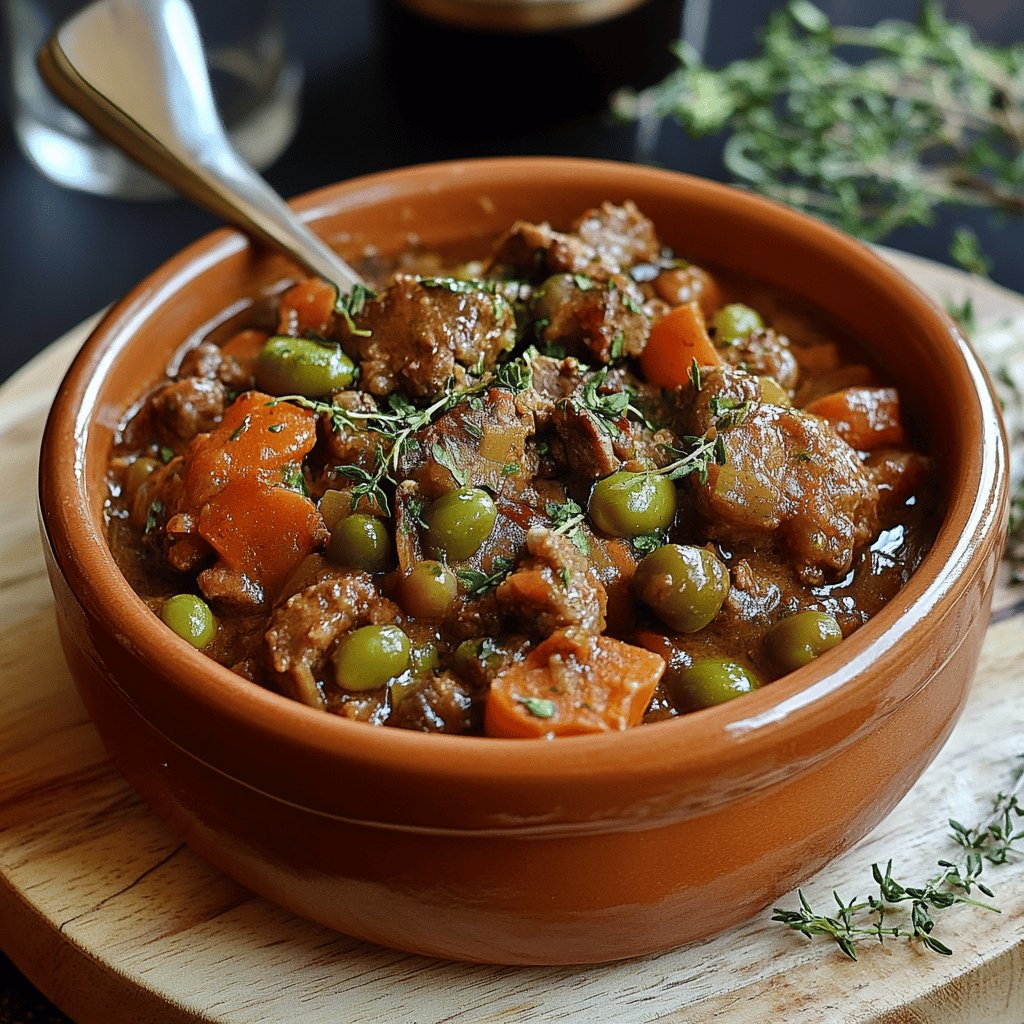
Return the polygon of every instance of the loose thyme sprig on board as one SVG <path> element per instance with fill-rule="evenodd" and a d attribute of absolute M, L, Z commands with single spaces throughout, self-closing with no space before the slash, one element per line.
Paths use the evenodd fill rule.
<path fill-rule="evenodd" d="M 894 878 L 892 859 L 883 867 L 873 863 L 871 872 L 879 894 L 845 901 L 833 891 L 837 909 L 832 915 L 819 913 L 812 907 L 802 890 L 798 890 L 799 909 L 775 908 L 771 919 L 810 938 L 822 936 L 832 939 L 845 955 L 856 961 L 858 947 L 868 940 L 880 943 L 896 939 L 918 940 L 930 951 L 949 956 L 953 950 L 934 936 L 934 913 L 962 903 L 999 913 L 998 907 L 971 897 L 975 889 L 988 898 L 994 897 L 991 889 L 979 880 L 985 863 L 1003 864 L 1014 854 L 1023 852 L 1020 845 L 1024 839 L 1024 769 L 1018 767 L 1011 790 L 996 794 L 990 816 L 971 829 L 950 818 L 950 838 L 965 851 L 957 861 L 938 860 L 939 873 L 920 885 L 904 885 Z"/>

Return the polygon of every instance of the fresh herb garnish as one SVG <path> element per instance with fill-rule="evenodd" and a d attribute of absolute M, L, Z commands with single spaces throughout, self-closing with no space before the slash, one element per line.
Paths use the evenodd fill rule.
<path fill-rule="evenodd" d="M 604 367 L 588 377 L 582 386 L 568 400 L 577 411 L 591 416 L 602 431 L 614 438 L 622 434 L 620 423 L 631 415 L 643 424 L 648 425 L 643 413 L 632 403 L 633 393 L 627 388 L 617 391 L 601 392 L 607 383 L 608 367 Z"/>
<path fill-rule="evenodd" d="M 156 529 L 159 524 L 159 520 L 163 515 L 165 511 L 165 506 L 163 501 L 156 499 L 149 506 L 144 526 L 144 535 L 148 535 Z"/>
<path fill-rule="evenodd" d="M 565 503 L 547 502 L 545 506 L 545 512 L 554 527 L 552 532 L 557 535 L 565 535 L 576 548 L 587 557 L 591 552 L 590 541 L 583 523 L 586 514 L 582 507 L 572 499 L 566 499 Z"/>
<path fill-rule="evenodd" d="M 695 474 L 703 485 L 707 483 L 710 466 L 714 464 L 720 466 L 726 464 L 727 458 L 724 443 L 721 435 L 708 433 L 702 436 L 681 435 L 680 440 L 681 446 L 662 444 L 661 449 L 673 458 L 671 462 L 665 466 L 649 472 L 658 475 L 663 475 L 674 481 Z"/>
<path fill-rule="evenodd" d="M 691 360 L 691 365 L 688 372 L 689 379 L 695 392 L 700 393 L 702 389 L 702 377 L 700 367 L 695 357 Z"/>
<path fill-rule="evenodd" d="M 239 425 L 231 434 L 228 439 L 230 443 L 236 441 L 249 429 L 250 423 L 250 415 L 246 414 Z"/>
<path fill-rule="evenodd" d="M 292 490 L 308 498 L 309 493 L 301 466 L 297 465 L 290 465 L 282 468 L 282 486 L 287 489 Z"/>
<path fill-rule="evenodd" d="M 379 508 L 385 515 L 391 515 L 388 495 L 382 485 L 382 481 L 387 478 L 387 461 L 379 448 L 376 454 L 377 468 L 373 475 L 357 465 L 340 465 L 333 467 L 336 473 L 350 480 L 355 484 L 351 492 L 351 509 L 355 510 L 364 498 L 371 506 Z"/>
<path fill-rule="evenodd" d="M 525 707 L 528 712 L 533 716 L 542 719 L 551 719 L 554 715 L 556 710 L 556 706 L 553 700 L 531 697 L 515 697 L 514 699 Z"/>
<path fill-rule="evenodd" d="M 434 443 L 431 448 L 431 453 L 435 462 L 447 469 L 457 484 L 461 487 L 466 486 L 468 479 L 467 473 L 459 467 L 451 451 L 441 443 Z"/>
<path fill-rule="evenodd" d="M 504 556 L 498 556 L 493 559 L 490 573 L 469 569 L 461 569 L 456 571 L 456 575 L 465 588 L 466 595 L 470 597 L 477 597 L 482 596 L 505 580 L 511 573 L 514 567 L 514 559 Z"/>
<path fill-rule="evenodd" d="M 733 427 L 743 422 L 750 411 L 752 405 L 751 401 L 742 401 L 726 397 L 716 396 L 709 399 L 709 409 L 716 422 L 716 426 L 721 429 Z"/>
<path fill-rule="evenodd" d="M 632 538 L 632 545 L 637 554 L 643 556 L 649 554 L 663 545 L 664 541 L 662 534 L 656 532 L 636 536 Z"/>
<path fill-rule="evenodd" d="M 347 430 L 373 432 L 390 444 L 386 454 L 378 448 L 376 465 L 373 474 L 354 466 L 336 466 L 334 471 L 355 481 L 357 485 L 353 492 L 353 508 L 361 495 L 369 497 L 386 515 L 391 515 L 387 487 L 396 485 L 399 465 L 403 456 L 416 442 L 414 435 L 429 426 L 439 417 L 464 401 L 470 402 L 491 387 L 507 389 L 517 393 L 529 387 L 532 381 L 532 369 L 526 356 L 503 363 L 493 373 L 466 387 L 458 387 L 451 378 L 441 393 L 427 406 L 419 408 L 398 392 L 390 395 L 384 409 L 356 410 L 298 395 L 289 395 L 276 398 L 273 402 L 287 402 L 312 411 L 327 418 L 336 432 Z"/>
<path fill-rule="evenodd" d="M 998 912 L 998 908 L 970 897 L 975 888 L 986 897 L 993 897 L 993 891 L 979 880 L 985 863 L 996 865 L 1005 863 L 1024 839 L 1024 804 L 1021 797 L 1024 774 L 1018 768 L 1013 789 L 994 797 L 992 813 L 978 825 L 968 828 L 953 819 L 949 819 L 950 838 L 965 851 L 959 861 L 938 860 L 940 872 L 920 885 L 903 885 L 893 877 L 891 859 L 884 868 L 872 864 L 872 876 L 879 894 L 845 901 L 836 893 L 832 893 L 838 908 L 832 915 L 816 912 L 802 891 L 798 890 L 799 909 L 775 908 L 771 919 L 808 937 L 824 936 L 833 940 L 842 952 L 851 959 L 857 960 L 857 947 L 867 939 L 879 943 L 900 938 L 920 941 L 930 951 L 950 956 L 950 948 L 934 936 L 934 913 L 961 903 Z M 904 907 L 910 911 L 893 924 L 893 914 Z"/>
<path fill-rule="evenodd" d="M 351 334 L 360 337 L 369 337 L 372 332 L 367 329 L 361 329 L 356 326 L 354 319 L 365 307 L 368 301 L 376 298 L 377 293 L 371 289 L 360 283 L 355 283 L 349 293 L 338 291 L 335 303 L 335 312 L 343 317 Z"/>

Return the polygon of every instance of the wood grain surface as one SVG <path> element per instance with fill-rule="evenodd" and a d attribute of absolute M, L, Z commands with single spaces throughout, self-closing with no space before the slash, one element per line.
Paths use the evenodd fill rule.
<path fill-rule="evenodd" d="M 112 768 L 79 701 L 62 660 L 36 526 L 35 472 L 42 424 L 60 375 L 85 333 L 84 327 L 58 343 L 0 390 L 0 523 L 0 945 L 30 980 L 79 1024 L 181 1024 L 185 1022 L 403 1024 L 478 1024 L 708 1022 L 759 1024 L 763 1021 L 944 1024 L 1024 1023 L 1024 861 L 985 870 L 1002 914 L 961 906 L 940 914 L 940 934 L 954 950 L 952 958 L 930 954 L 909 943 L 867 947 L 855 964 L 825 941 L 810 943 L 761 916 L 710 941 L 622 964 L 576 968 L 502 968 L 441 962 L 378 948 L 311 925 L 252 895 L 198 859 L 152 815 Z M 1024 751 L 1024 589 L 1003 585 L 997 595 L 995 613 L 968 706 L 946 747 L 904 801 L 872 834 L 804 886 L 812 902 L 828 907 L 833 887 L 848 896 L 868 893 L 871 863 L 893 857 L 908 882 L 933 874 L 937 858 L 956 856 L 944 823 L 951 816 L 970 824 L 985 817 L 992 793 L 1009 783 L 1017 752 Z M 898 256 L 895 260 L 935 296 L 959 300 L 971 293 L 981 324 L 1024 313 L 1024 299 L 924 261 Z"/>

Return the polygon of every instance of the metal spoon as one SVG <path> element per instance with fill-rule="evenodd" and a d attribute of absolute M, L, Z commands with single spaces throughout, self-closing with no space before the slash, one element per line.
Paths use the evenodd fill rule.
<path fill-rule="evenodd" d="M 38 57 L 41 74 L 54 93 L 102 134 L 188 198 L 254 236 L 284 251 L 302 266 L 346 292 L 362 283 L 358 275 L 300 221 L 275 191 L 234 151 L 215 107 L 204 53 L 194 14 L 186 0 L 99 0 L 64 22 L 45 44 Z"/>

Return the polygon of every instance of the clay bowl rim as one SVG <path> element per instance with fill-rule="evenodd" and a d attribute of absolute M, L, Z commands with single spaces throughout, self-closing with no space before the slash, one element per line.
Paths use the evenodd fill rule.
<path fill-rule="evenodd" d="M 152 272 L 107 312 L 77 355 L 59 389 L 45 428 L 40 466 L 40 513 L 58 567 L 79 603 L 101 612 L 104 622 L 147 661 L 159 665 L 190 700 L 228 718 L 240 718 L 268 739 L 349 764 L 389 761 L 428 771 L 439 779 L 500 772 L 509 780 L 537 781 L 603 773 L 644 775 L 728 765 L 766 753 L 781 735 L 809 740 L 806 757 L 792 760 L 790 776 L 848 744 L 911 697 L 928 679 L 891 696 L 838 744 L 819 750 L 812 737 L 826 721 L 877 696 L 885 665 L 906 650 L 934 617 L 952 609 L 991 562 L 1007 509 L 1007 446 L 987 375 L 953 321 L 904 276 L 865 245 L 816 220 L 751 193 L 681 173 L 610 161 L 543 157 L 500 157 L 413 166 L 357 177 L 306 193 L 292 202 L 305 219 L 315 221 L 384 197 L 425 195 L 479 177 L 479 187 L 538 175 L 551 181 L 587 176 L 621 192 L 636 189 L 686 190 L 711 205 L 726 203 L 783 234 L 826 249 L 836 268 L 873 277 L 917 318 L 949 375 L 958 379 L 967 431 L 962 449 L 967 455 L 955 494 L 947 494 L 947 511 L 935 543 L 912 578 L 874 618 L 830 653 L 740 700 L 623 732 L 580 736 L 544 742 L 436 734 L 373 727 L 319 712 L 246 681 L 173 636 L 126 583 L 98 529 L 100 515 L 79 486 L 79 469 L 104 371 L 131 341 L 133 326 L 211 267 L 248 246 L 239 233 L 224 228 L 198 239 Z M 66 458 L 67 438 L 74 438 L 74 459 Z"/>

